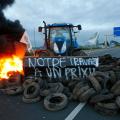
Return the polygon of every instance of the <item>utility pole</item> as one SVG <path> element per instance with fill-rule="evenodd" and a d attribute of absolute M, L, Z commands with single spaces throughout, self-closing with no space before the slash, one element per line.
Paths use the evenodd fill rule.
<path fill-rule="evenodd" d="M 35 38 L 36 40 L 35 35 L 35 27 L 34 29 L 34 46 L 36 49 L 36 41 Z"/>

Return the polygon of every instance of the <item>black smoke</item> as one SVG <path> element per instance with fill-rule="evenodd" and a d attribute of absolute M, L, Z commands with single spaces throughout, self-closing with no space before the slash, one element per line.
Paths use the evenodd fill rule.
<path fill-rule="evenodd" d="M 4 16 L 4 14 L 3 10 L 4 10 L 8 7 L 12 5 L 14 5 L 12 4 L 16 1 L 14 0 L 0 0 L 0 35 L 8 35 L 8 33 L 10 37 L 10 34 L 13 38 L 13 40 L 19 41 L 23 34 L 25 30 L 20 23 L 19 20 L 12 21 L 8 19 Z"/>

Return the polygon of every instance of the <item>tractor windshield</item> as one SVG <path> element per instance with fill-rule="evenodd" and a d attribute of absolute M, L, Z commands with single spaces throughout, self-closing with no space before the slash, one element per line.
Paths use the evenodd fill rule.
<path fill-rule="evenodd" d="M 66 27 L 62 28 L 64 27 L 52 27 L 50 30 L 50 41 L 54 41 L 54 39 L 58 37 L 62 37 L 66 39 L 66 40 L 70 40 L 70 38 L 69 29 Z"/>
<path fill-rule="evenodd" d="M 53 27 L 51 28 L 50 29 L 50 47 L 55 53 L 60 54 L 64 54 L 65 53 L 67 49 L 70 45 L 71 41 L 70 43 L 70 31 L 68 27 Z"/>

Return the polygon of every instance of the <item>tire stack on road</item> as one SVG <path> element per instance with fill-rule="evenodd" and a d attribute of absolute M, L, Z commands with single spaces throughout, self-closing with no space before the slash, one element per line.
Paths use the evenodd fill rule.
<path fill-rule="evenodd" d="M 69 101 L 88 102 L 96 111 L 103 115 L 114 115 L 118 113 L 119 113 L 120 109 L 120 59 L 114 58 L 109 55 L 105 55 L 105 56 L 100 57 L 100 65 L 96 72 L 92 74 L 85 78 L 76 78 L 73 80 L 59 80 L 62 82 L 51 82 L 47 79 L 35 78 L 32 76 L 27 77 L 23 84 L 22 83 L 23 93 L 23 99 L 22 97 L 23 102 L 28 103 L 33 103 L 38 102 L 43 99 L 44 101 L 44 106 L 47 110 L 52 111 L 56 111 L 64 109 L 68 104 L 68 100 Z"/>

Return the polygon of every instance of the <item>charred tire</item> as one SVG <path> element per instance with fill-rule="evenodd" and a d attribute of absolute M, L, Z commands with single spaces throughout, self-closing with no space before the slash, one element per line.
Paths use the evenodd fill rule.
<path fill-rule="evenodd" d="M 73 95 L 73 99 L 76 100 L 78 97 L 79 99 L 79 97 L 81 94 L 89 89 L 89 86 L 87 85 L 85 86 L 84 86 L 81 88 L 77 88 Z"/>
<path fill-rule="evenodd" d="M 89 89 L 83 93 L 79 96 L 79 101 L 81 102 L 85 102 L 92 96 L 97 92 L 92 88 L 91 88 Z"/>
<path fill-rule="evenodd" d="M 98 70 L 103 72 L 110 71 L 113 67 L 113 65 L 100 65 L 98 69 Z"/>
<path fill-rule="evenodd" d="M 19 74 L 15 76 L 13 76 L 10 78 L 6 80 L 6 86 L 10 87 L 8 86 L 14 86 L 22 84 L 21 83 L 21 75 Z M 16 78 L 16 79 L 15 80 L 15 78 Z"/>
<path fill-rule="evenodd" d="M 71 93 L 69 88 L 68 87 L 64 87 L 63 94 L 64 94 L 68 97 L 70 97 L 72 93 Z"/>
<path fill-rule="evenodd" d="M 59 82 L 58 87 L 56 92 L 58 93 L 62 93 L 64 89 L 64 87 L 62 83 L 60 83 Z"/>
<path fill-rule="evenodd" d="M 80 88 L 85 86 L 83 82 L 78 82 L 80 83 L 76 84 L 73 90 L 73 93 L 74 95 L 77 91 L 77 89 L 81 89 Z"/>
<path fill-rule="evenodd" d="M 111 83 L 114 84 L 115 83 L 117 79 L 114 71 L 109 71 L 108 74 L 109 74 Z"/>
<path fill-rule="evenodd" d="M 91 98 L 90 103 L 95 103 L 100 102 L 105 100 L 109 100 L 113 98 L 114 96 L 114 95 L 110 93 L 105 95 L 104 94 L 100 94 L 95 96 Z"/>
<path fill-rule="evenodd" d="M 90 81 L 92 85 L 97 92 L 100 92 L 102 88 L 101 87 L 101 86 L 98 81 L 94 76 L 90 75 L 88 78 Z"/>
<path fill-rule="evenodd" d="M 52 111 L 58 111 L 63 109 L 67 106 L 68 102 L 68 99 L 64 94 L 60 93 L 56 93 L 52 94 L 48 96 L 44 99 L 44 106 L 47 110 Z"/>
<path fill-rule="evenodd" d="M 5 92 L 8 96 L 9 95 L 17 95 L 22 93 L 23 92 L 23 88 L 20 86 L 16 86 L 8 88 L 5 90 Z"/>
<path fill-rule="evenodd" d="M 4 88 L 5 86 L 5 81 L 4 80 L 0 80 L 0 89 Z"/>
<path fill-rule="evenodd" d="M 31 83 L 31 84 L 27 86 L 24 90 L 24 97 L 29 99 L 30 98 L 36 98 L 39 94 L 40 88 L 38 84 L 34 82 Z"/>
<path fill-rule="evenodd" d="M 28 99 L 23 96 L 23 97 L 22 99 L 24 103 L 29 103 L 27 104 L 39 102 L 40 100 L 40 96 L 36 97 L 37 98 Z"/>
<path fill-rule="evenodd" d="M 120 96 L 120 86 L 116 88 L 113 92 L 113 94 L 118 96 L 119 94 Z"/>
<path fill-rule="evenodd" d="M 33 82 L 34 82 L 34 79 L 28 79 L 24 81 L 23 86 L 24 89 Z"/>
<path fill-rule="evenodd" d="M 45 97 L 49 95 L 50 94 L 50 90 L 46 89 L 44 90 L 40 90 L 40 96 Z"/>
<path fill-rule="evenodd" d="M 119 70 L 115 71 L 116 79 L 119 80 L 120 80 L 120 68 Z"/>
<path fill-rule="evenodd" d="M 108 80 L 109 79 L 109 75 L 108 75 L 104 72 L 96 71 L 96 72 L 92 74 L 96 77 L 100 77 L 104 80 Z"/>
<path fill-rule="evenodd" d="M 120 109 L 120 97 L 119 95 L 116 99 L 116 103 Z"/>
<path fill-rule="evenodd" d="M 120 85 L 120 80 L 118 81 L 112 86 L 111 91 L 112 92 L 114 92 L 116 89 L 117 91 L 117 89 Z"/>
<path fill-rule="evenodd" d="M 75 86 L 78 82 L 77 80 L 72 80 L 74 81 L 70 81 L 70 83 L 68 85 L 69 89 L 72 90 L 73 90 Z"/>
<path fill-rule="evenodd" d="M 62 93 L 64 89 L 64 88 L 63 84 L 59 82 L 60 83 L 49 83 L 49 85 L 51 88 L 50 89 L 51 93 Z"/>
<path fill-rule="evenodd" d="M 114 107 L 116 107 L 114 103 L 110 104 L 112 103 L 108 104 L 110 103 L 107 103 L 107 108 L 103 106 L 106 106 L 101 103 L 97 103 L 94 108 L 95 108 L 95 110 L 99 113 L 103 115 L 108 115 L 112 116 L 117 114 L 118 112 L 118 110 Z M 108 109 L 111 108 L 113 109 Z M 111 107 L 111 105 L 112 105 L 112 106 Z"/>

